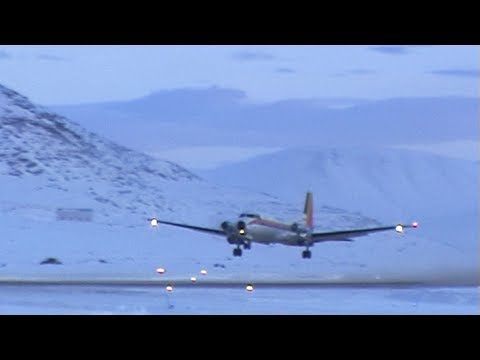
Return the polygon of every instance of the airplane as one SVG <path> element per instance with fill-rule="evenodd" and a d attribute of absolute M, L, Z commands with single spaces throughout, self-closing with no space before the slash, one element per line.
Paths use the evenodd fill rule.
<path fill-rule="evenodd" d="M 313 215 L 313 196 L 311 192 L 307 192 L 304 207 L 304 225 L 297 222 L 289 224 L 267 219 L 255 213 L 244 213 L 240 214 L 239 218 L 233 222 L 229 221 L 225 221 L 221 223 L 219 228 L 211 228 L 160 220 L 156 218 L 149 218 L 150 225 L 155 228 L 160 224 L 164 224 L 226 237 L 229 244 L 235 245 L 233 252 L 233 256 L 242 256 L 242 252 L 241 245 L 246 250 L 250 249 L 252 242 L 263 244 L 273 244 L 277 243 L 292 246 L 298 246 L 306 248 L 302 253 L 302 258 L 306 259 L 310 259 L 312 254 L 310 248 L 317 243 L 329 241 L 354 241 L 350 238 L 368 235 L 371 233 L 390 230 L 394 230 L 398 233 L 403 233 L 405 228 L 418 228 L 418 222 L 407 225 L 401 224 L 360 229 L 350 229 L 321 232 L 314 232 Z"/>

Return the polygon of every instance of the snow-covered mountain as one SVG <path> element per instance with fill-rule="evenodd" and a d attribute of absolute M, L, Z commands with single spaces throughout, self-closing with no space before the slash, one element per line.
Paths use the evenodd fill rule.
<path fill-rule="evenodd" d="M 0 178 L 2 189 L 1 197 L 3 210 L 37 219 L 53 219 L 55 209 L 60 207 L 91 208 L 95 210 L 96 221 L 103 223 L 143 226 L 146 216 L 155 216 L 211 226 L 217 226 L 224 220 L 247 210 L 265 213 L 284 219 L 298 219 L 301 215 L 302 199 L 295 199 L 291 204 L 268 194 L 221 187 L 210 184 L 189 171 L 167 160 L 159 160 L 119 145 L 86 130 L 77 124 L 42 107 L 31 103 L 27 98 L 1 85 L 0 93 Z M 359 222 L 373 225 L 376 221 L 360 215 L 337 209 L 333 210 L 319 209 L 319 216 L 324 216 L 326 224 L 340 213 L 353 224 Z"/>
<path fill-rule="evenodd" d="M 32 103 L 25 97 L 12 90 L 0 85 L 0 175 L 7 176 L 2 188 L 7 190 L 9 183 L 21 191 L 21 184 L 29 183 L 34 186 L 33 193 L 43 190 L 57 190 L 65 193 L 77 191 L 77 196 L 83 196 L 93 204 L 107 205 L 114 209 L 127 207 L 134 213 L 140 208 L 153 184 L 157 184 L 161 189 L 162 182 L 200 182 L 199 178 L 185 169 L 171 162 L 154 159 L 144 154 L 136 152 L 114 143 L 84 129 L 78 125 L 60 116 Z M 150 206 L 163 208 L 149 199 Z M 6 195 L 13 194 L 14 199 L 19 195 L 9 191 Z M 121 198 L 122 202 L 117 202 L 116 198 Z"/>
<path fill-rule="evenodd" d="M 478 118 L 480 103 L 478 98 L 447 97 L 417 98 L 398 98 L 374 101 L 355 101 L 349 106 L 338 108 L 325 99 L 296 99 L 267 103 L 250 103 L 246 94 L 240 90 L 212 87 L 195 89 L 179 89 L 159 91 L 145 97 L 129 101 L 65 106 L 51 106 L 56 111 L 65 115 L 89 129 L 121 143 L 143 151 L 157 151 L 165 145 L 172 147 L 213 146 L 238 146 L 251 147 L 255 146 L 280 147 L 328 145 L 355 144 L 359 145 L 374 144 L 415 144 L 452 141 L 463 139 L 478 140 L 479 125 Z M 162 143 L 158 144 L 158 137 L 162 136 Z"/>
<path fill-rule="evenodd" d="M 204 180 L 172 162 L 157 160 L 114 143 L 87 131 L 66 119 L 32 103 L 14 91 L 0 87 L 0 212 L 2 227 L 0 259 L 0 277 L 37 276 L 155 276 L 154 268 L 160 264 L 169 267 L 168 276 L 186 277 L 202 266 L 208 267 L 212 276 L 227 278 L 239 277 L 353 279 L 383 279 L 388 276 L 414 278 L 433 276 L 441 277 L 440 270 L 456 276 L 460 273 L 472 274 L 472 254 L 465 253 L 464 248 L 425 237 L 423 231 L 401 235 L 386 233 L 368 237 L 354 243 L 316 245 L 312 261 L 302 261 L 299 249 L 282 246 L 255 246 L 241 258 L 231 257 L 231 247 L 225 239 L 175 228 L 163 227 L 154 232 L 146 224 L 146 217 L 150 216 L 207 226 L 217 226 L 222 221 L 244 211 L 253 211 L 287 220 L 298 220 L 303 209 L 304 193 L 309 185 L 315 193 L 315 218 L 320 229 L 334 229 L 376 225 L 393 219 L 352 208 L 355 212 L 343 210 L 343 204 L 328 200 L 327 193 L 338 200 L 337 194 L 360 180 L 340 165 L 342 161 L 357 162 L 357 171 L 364 170 L 365 186 L 381 188 L 386 183 L 391 184 L 384 195 L 399 200 L 392 191 L 400 174 L 399 186 L 405 191 L 410 177 L 416 179 L 418 167 L 410 168 L 402 159 L 388 158 L 385 166 L 372 154 L 352 155 L 345 160 L 332 154 L 315 158 L 293 155 L 290 160 L 279 160 L 276 167 L 274 159 L 254 167 L 234 167 L 229 175 L 245 188 L 218 185 Z M 87 207 L 95 210 L 94 221 L 90 223 L 55 221 L 55 210 L 59 207 Z M 301 181 L 312 161 L 319 173 L 332 178 L 329 184 L 319 181 L 323 190 Z M 470 190 L 471 172 L 455 169 L 464 176 L 466 182 L 457 184 L 454 188 L 463 193 Z M 45 257 L 58 257 L 64 265 L 38 265 Z M 424 167 L 426 179 L 436 181 L 437 167 Z M 378 196 L 368 199 L 371 210 L 382 205 L 383 197 Z M 275 185 L 288 180 L 288 191 L 276 195 Z M 429 190 L 426 181 L 415 197 Z M 399 170 L 390 163 L 399 161 L 404 165 Z M 442 181 L 451 181 L 448 167 Z M 248 190 L 254 185 L 265 192 Z M 346 200 L 344 209 L 350 209 L 350 203 Z M 341 178 L 350 180 L 342 185 Z M 159 132 L 157 141 L 163 141 Z"/>
<path fill-rule="evenodd" d="M 266 191 L 291 201 L 302 197 L 307 188 L 314 191 L 315 199 L 322 204 L 362 211 L 385 220 L 390 216 L 399 217 L 410 213 L 414 216 L 423 216 L 428 214 L 445 215 L 478 210 L 478 198 L 479 162 L 451 158 L 412 150 L 361 146 L 363 147 L 330 147 L 290 149 L 260 156 L 244 161 L 214 169 L 198 172 L 204 177 L 221 184 L 245 188 L 255 191 Z"/>
<path fill-rule="evenodd" d="M 207 213 L 229 211 L 245 211 L 243 207 L 255 204 L 264 209 L 271 207 L 269 202 L 279 203 L 276 199 L 263 195 L 250 195 L 236 192 L 232 194 L 209 184 L 191 172 L 168 160 L 159 160 L 142 153 L 131 150 L 86 130 L 77 124 L 42 107 L 32 104 L 27 98 L 1 85 L 0 90 L 0 176 L 2 188 L 2 204 L 4 208 L 28 205 L 48 209 L 49 214 L 57 207 L 93 207 L 99 220 L 112 222 L 115 217 L 136 225 L 148 215 L 175 217 L 185 219 L 199 208 L 205 209 Z M 205 221 L 200 214 L 200 220 Z"/>
<path fill-rule="evenodd" d="M 461 249 L 466 253 L 463 261 L 479 265 L 479 251 L 479 162 L 456 159 L 409 150 L 372 147 L 344 147 L 342 148 L 315 148 L 291 149 L 257 157 L 253 159 L 212 170 L 200 172 L 206 179 L 227 186 L 234 186 L 253 191 L 266 191 L 288 201 L 302 197 L 306 189 L 314 191 L 314 202 L 323 206 L 349 209 L 367 215 L 385 223 L 420 221 L 419 233 L 434 242 L 447 244 L 452 247 Z M 322 219 L 317 219 L 317 224 L 321 225 Z M 433 251 L 427 256 L 436 256 Z"/>
<path fill-rule="evenodd" d="M 27 98 L 12 90 L 0 85 L 0 125 L 2 129 L 0 147 L 3 163 L 7 165 L 7 169 L 2 170 L 5 175 L 21 176 L 28 174 L 37 175 L 44 174 L 52 177 L 52 181 L 62 178 L 66 180 L 82 177 L 87 181 L 93 172 L 100 178 L 122 183 L 121 179 L 117 178 L 120 169 L 125 168 L 123 172 L 129 175 L 136 173 L 140 176 L 153 176 L 171 180 L 198 179 L 195 175 L 170 162 L 155 160 L 148 156 L 130 150 L 87 131 L 78 125 L 42 107 L 32 104 Z M 78 170 L 77 174 L 69 175 L 71 168 Z"/>

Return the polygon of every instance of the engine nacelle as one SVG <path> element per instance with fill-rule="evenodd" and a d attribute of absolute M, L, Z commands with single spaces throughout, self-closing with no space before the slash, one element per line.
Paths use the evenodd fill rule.
<path fill-rule="evenodd" d="M 241 236 L 245 236 L 246 234 L 246 223 L 243 221 L 241 220 L 237 222 L 238 235 L 239 234 Z"/>
<path fill-rule="evenodd" d="M 293 223 L 291 226 L 291 230 L 294 232 L 298 232 L 299 231 L 299 227 L 298 223 Z"/>
<path fill-rule="evenodd" d="M 238 221 L 237 225 L 237 229 L 240 230 L 245 230 L 246 228 L 246 223 L 244 221 L 240 220 L 241 221 Z"/>
<path fill-rule="evenodd" d="M 222 222 L 221 227 L 226 233 L 231 233 L 235 231 L 235 227 L 233 223 L 227 221 L 223 221 L 225 222 Z"/>
<path fill-rule="evenodd" d="M 229 235 L 228 239 L 231 244 L 234 240 L 236 244 L 238 241 L 237 237 L 242 237 L 246 235 L 246 224 L 245 222 L 240 220 L 236 224 L 226 221 L 224 221 L 221 225 L 221 227 L 225 233 Z"/>

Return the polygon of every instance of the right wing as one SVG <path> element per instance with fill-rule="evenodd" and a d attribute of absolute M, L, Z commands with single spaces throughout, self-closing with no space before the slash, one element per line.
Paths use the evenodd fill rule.
<path fill-rule="evenodd" d="M 220 229 L 215 229 L 196 226 L 190 225 L 171 222 L 166 221 L 162 221 L 154 218 L 155 219 L 149 219 L 149 221 L 155 220 L 157 222 L 155 223 L 165 224 L 178 227 L 185 228 L 193 230 L 207 233 L 217 235 L 225 235 L 224 231 Z"/>
<path fill-rule="evenodd" d="M 372 228 L 347 230 L 329 232 L 315 233 L 311 234 L 313 243 L 314 242 L 335 241 L 353 241 L 348 238 L 355 237 L 364 236 L 371 233 L 390 230 L 394 230 L 401 233 L 404 228 L 414 227 L 413 228 L 417 227 L 417 223 L 413 223 L 412 225 L 404 225 L 400 224 L 392 226 L 388 226 Z"/>

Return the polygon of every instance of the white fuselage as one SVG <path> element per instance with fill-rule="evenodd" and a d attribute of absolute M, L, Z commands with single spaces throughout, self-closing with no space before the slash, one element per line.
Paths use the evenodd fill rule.
<path fill-rule="evenodd" d="M 263 221 L 261 220 L 245 221 L 246 225 L 246 232 L 244 236 L 247 239 L 252 242 L 267 244 L 273 243 L 277 243 L 294 246 L 304 246 L 307 234 L 304 232 L 297 233 L 291 230 L 289 225 L 279 223 L 271 221 Z"/>

